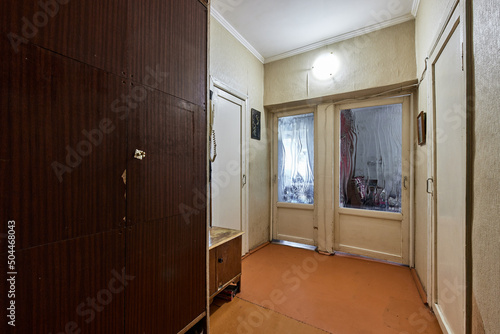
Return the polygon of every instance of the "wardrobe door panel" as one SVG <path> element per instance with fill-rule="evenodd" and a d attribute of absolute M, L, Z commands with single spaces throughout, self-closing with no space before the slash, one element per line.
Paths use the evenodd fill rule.
<path fill-rule="evenodd" d="M 2 59 L 8 66 L 1 66 L 0 98 L 1 120 L 5 131 L 1 131 L 0 181 L 2 188 L 0 208 L 2 222 L 14 218 L 18 223 L 18 248 L 25 248 L 120 228 L 126 214 L 125 197 L 126 187 L 121 177 L 126 167 L 126 119 L 120 119 L 120 114 L 113 112 L 113 102 L 127 91 L 121 79 L 115 76 L 31 45 L 22 47 L 18 54 L 14 53 L 4 43 L 0 43 Z M 5 233 L 7 227 L 2 223 L 0 233 Z"/>
<path fill-rule="evenodd" d="M 0 299 L 1 333 L 123 333 L 123 308 L 125 291 L 135 284 L 135 279 L 123 272 L 125 265 L 124 260 L 125 234 L 119 230 L 50 244 L 16 252 L 15 299 L 7 299 L 7 293 L 10 283 L 6 280 L 12 276 L 5 274 L 11 270 L 6 268 L 7 261 L 0 261 L 1 278 L 0 289 L 6 295 Z M 8 325 L 7 311 L 9 300 L 15 300 L 16 314 L 15 327 Z M 8 256 L 4 253 L 0 256 L 4 259 Z"/>
<path fill-rule="evenodd" d="M 177 333 L 206 310 L 206 241 L 205 214 L 194 215 L 188 224 L 181 216 L 177 216 L 149 223 L 137 225 L 127 228 L 127 266 L 127 273 L 136 277 L 134 281 L 126 291 L 125 313 L 126 333 Z"/>
<path fill-rule="evenodd" d="M 129 0 L 129 18 L 128 49 L 130 57 L 130 72 L 141 84 L 153 87 L 161 91 L 191 102 L 198 105 L 204 105 L 206 101 L 207 46 L 206 41 L 207 9 L 197 0 L 172 1 L 146 0 L 141 1 Z M 151 72 L 155 73 L 157 80 L 150 80 Z"/>
<path fill-rule="evenodd" d="M 199 179 L 200 168 L 196 163 L 194 156 L 198 149 L 195 145 L 195 114 L 204 112 L 200 107 L 160 92 L 149 90 L 145 87 L 137 86 L 144 94 L 143 102 L 137 102 L 136 108 L 130 112 L 129 121 L 128 141 L 129 145 L 127 176 L 127 200 L 131 203 L 128 207 L 128 225 L 158 220 L 176 215 L 183 215 L 188 219 L 191 214 L 205 210 L 204 203 L 205 199 L 204 190 L 194 186 L 194 181 Z M 134 158 L 136 149 L 145 152 L 145 157 L 141 159 Z M 197 202 L 197 208 L 192 202 Z"/>
<path fill-rule="evenodd" d="M 1 1 L 0 8 L 2 23 L 2 31 L 6 33 L 11 42 L 12 50 L 16 50 L 21 45 L 28 43 L 33 43 L 54 52 L 118 75 L 127 75 L 126 62 L 127 3 L 119 0 L 102 0 L 98 1 L 82 0 L 75 1 L 47 0 L 36 1 L 28 0 L 20 0 L 18 1 Z"/>

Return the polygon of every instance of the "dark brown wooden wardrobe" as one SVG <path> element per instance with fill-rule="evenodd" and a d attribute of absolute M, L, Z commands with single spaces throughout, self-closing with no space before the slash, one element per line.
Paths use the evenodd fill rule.
<path fill-rule="evenodd" d="M 0 139 L 1 228 L 0 233 L 0 333 L 175 333 L 188 331 L 191 326 L 206 328 L 207 295 L 206 268 L 207 241 L 206 214 L 194 202 L 196 194 L 206 190 L 207 5 L 197 0 L 1 0 L 0 5 L 1 32 Z M 15 221 L 15 268 L 7 267 L 9 221 Z M 15 327 L 8 325 L 11 283 L 6 280 L 15 269 Z M 137 149 L 146 153 L 142 160 L 134 158 Z"/>

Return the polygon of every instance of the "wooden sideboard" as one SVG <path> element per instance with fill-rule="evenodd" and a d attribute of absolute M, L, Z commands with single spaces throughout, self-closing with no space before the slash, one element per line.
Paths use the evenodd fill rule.
<path fill-rule="evenodd" d="M 210 227 L 209 250 L 209 268 L 210 272 L 209 281 L 209 290 L 210 300 L 232 283 L 238 285 L 238 293 L 241 289 L 241 264 L 242 238 L 243 232 L 241 231 L 218 227 Z"/>

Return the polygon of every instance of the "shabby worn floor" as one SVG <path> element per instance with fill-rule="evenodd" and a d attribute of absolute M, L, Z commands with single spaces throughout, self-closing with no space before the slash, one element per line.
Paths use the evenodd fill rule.
<path fill-rule="evenodd" d="M 441 333 L 436 318 L 422 302 L 409 268 L 347 256 L 324 256 L 313 251 L 274 244 L 270 244 L 245 258 L 242 263 L 242 291 L 235 300 L 226 303 L 216 299 L 211 307 L 210 327 L 213 334 L 288 333 L 390 334 L 425 333 Z"/>

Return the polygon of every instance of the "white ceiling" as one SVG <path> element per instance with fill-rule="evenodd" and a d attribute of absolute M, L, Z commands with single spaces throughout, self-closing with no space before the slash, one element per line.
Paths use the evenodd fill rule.
<path fill-rule="evenodd" d="M 212 0 L 212 15 L 220 22 L 263 62 L 269 62 L 307 51 L 366 33 L 413 19 L 417 11 L 419 0 Z"/>

